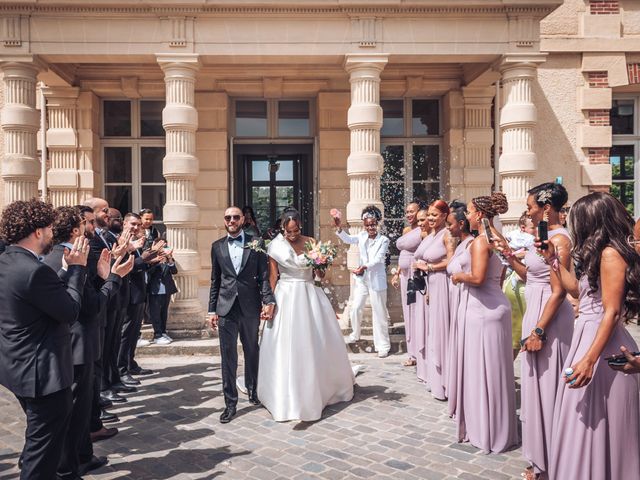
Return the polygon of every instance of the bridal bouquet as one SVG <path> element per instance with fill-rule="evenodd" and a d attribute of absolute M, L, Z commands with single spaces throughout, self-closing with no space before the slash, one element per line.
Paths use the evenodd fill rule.
<path fill-rule="evenodd" d="M 330 242 L 332 241 L 324 242 L 307 241 L 305 245 L 304 257 L 308 266 L 320 271 L 326 271 L 333 262 L 337 254 L 338 248 Z"/>

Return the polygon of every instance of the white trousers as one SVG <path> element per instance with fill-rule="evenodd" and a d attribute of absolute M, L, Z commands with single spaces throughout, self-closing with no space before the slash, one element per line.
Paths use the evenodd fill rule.
<path fill-rule="evenodd" d="M 372 308 L 373 338 L 376 351 L 380 353 L 387 353 L 390 349 L 390 343 L 388 319 L 387 300 L 387 290 L 375 291 L 363 283 L 357 282 L 354 287 L 353 300 L 350 312 L 350 319 L 353 332 L 349 338 L 354 341 L 360 339 L 361 331 L 361 324 L 366 303 L 368 297 Z"/>

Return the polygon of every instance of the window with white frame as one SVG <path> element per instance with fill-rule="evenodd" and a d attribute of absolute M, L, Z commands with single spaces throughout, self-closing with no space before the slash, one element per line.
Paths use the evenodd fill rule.
<path fill-rule="evenodd" d="M 384 226 L 391 241 L 390 254 L 397 255 L 395 240 L 400 236 L 405 225 L 404 214 L 405 206 L 414 200 L 418 199 L 429 203 L 440 197 L 441 187 L 441 165 L 440 102 L 436 99 L 407 99 L 380 100 L 383 111 L 383 125 L 381 131 L 381 154 L 383 158 L 384 166 L 380 187 L 381 200 L 385 210 Z"/>
<path fill-rule="evenodd" d="M 165 153 L 165 133 L 162 124 L 162 110 L 165 104 L 165 100 L 102 100 L 102 128 L 101 137 L 103 157 L 104 187 L 104 196 L 111 207 L 116 208 L 124 215 L 129 212 L 138 212 L 145 207 L 153 211 L 156 223 L 161 223 L 163 207 L 166 202 L 166 188 L 162 170 L 162 164 Z"/>
<path fill-rule="evenodd" d="M 613 136 L 613 145 L 610 151 L 610 161 L 612 168 L 612 180 L 611 193 L 621 201 L 632 215 L 636 218 L 640 217 L 640 114 L 640 96 L 616 96 L 613 100 L 611 112 L 611 121 Z"/>

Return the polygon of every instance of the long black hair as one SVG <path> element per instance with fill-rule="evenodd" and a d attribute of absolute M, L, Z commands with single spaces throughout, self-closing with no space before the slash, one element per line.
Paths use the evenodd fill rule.
<path fill-rule="evenodd" d="M 470 225 L 468 220 L 466 216 L 467 209 L 466 208 L 466 204 L 458 200 L 455 200 L 449 203 L 450 213 L 454 215 L 456 222 L 462 222 L 462 229 L 464 233 L 469 234 L 471 233 Z"/>
<path fill-rule="evenodd" d="M 548 182 L 536 186 L 530 189 L 527 193 L 533 196 L 536 202 L 539 207 L 544 207 L 544 205 L 549 204 L 555 211 L 559 212 L 563 206 L 568 202 L 568 193 L 566 189 L 562 184 Z"/>
<path fill-rule="evenodd" d="M 625 273 L 624 314 L 627 318 L 631 318 L 640 313 L 640 256 L 629 241 L 633 236 L 634 220 L 619 200 L 607 193 L 597 192 L 587 195 L 577 200 L 572 207 L 572 212 L 568 220 L 573 242 L 572 255 L 576 263 L 578 276 L 587 275 L 591 294 L 595 293 L 599 288 L 601 257 L 602 251 L 609 246 L 615 249 L 622 257 L 627 265 Z"/>

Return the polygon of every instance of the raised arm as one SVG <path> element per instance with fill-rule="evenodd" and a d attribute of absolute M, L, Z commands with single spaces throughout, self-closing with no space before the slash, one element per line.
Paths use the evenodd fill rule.
<path fill-rule="evenodd" d="M 345 243 L 350 244 L 358 244 L 359 240 L 358 236 L 348 235 L 345 231 L 340 228 L 336 231 L 336 235 Z"/>

